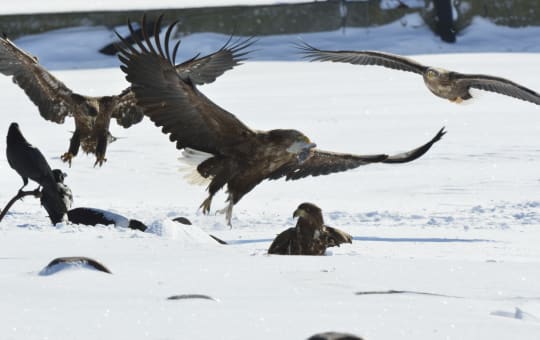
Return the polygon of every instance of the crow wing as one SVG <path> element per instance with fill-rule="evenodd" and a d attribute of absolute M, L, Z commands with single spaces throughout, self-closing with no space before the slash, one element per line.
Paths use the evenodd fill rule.
<path fill-rule="evenodd" d="M 84 100 L 82 96 L 76 95 L 60 81 L 39 64 L 37 58 L 30 55 L 26 52 L 19 48 L 8 39 L 4 37 L 0 39 L 0 72 L 5 75 L 12 76 L 13 81 L 21 87 L 31 100 L 39 108 L 40 114 L 46 119 L 58 123 L 63 123 L 66 116 L 74 114 L 77 102 Z"/>
<path fill-rule="evenodd" d="M 338 51 L 320 50 L 304 42 L 305 43 L 299 44 L 297 46 L 301 51 L 305 58 L 310 58 L 311 61 L 327 61 L 340 62 L 361 65 L 376 65 L 398 70 L 422 74 L 429 68 L 409 58 L 389 53 L 374 51 Z"/>
<path fill-rule="evenodd" d="M 146 35 L 144 43 L 136 39 L 138 50 L 128 45 L 124 46 L 119 58 L 123 64 L 120 68 L 127 74 L 126 78 L 132 85 L 132 90 L 135 94 L 138 103 L 143 109 L 145 114 L 158 126 L 162 127 L 162 133 L 170 133 L 170 140 L 176 142 L 176 147 L 180 149 L 187 147 L 214 154 L 221 154 L 230 147 L 244 142 L 248 138 L 256 134 L 233 115 L 215 104 L 198 91 L 194 84 L 186 82 L 176 71 L 174 63 L 179 42 L 175 45 L 172 56 L 169 49 L 170 35 L 175 23 L 169 26 L 165 36 L 163 49 L 156 29 L 154 33 L 154 44 Z"/>
<path fill-rule="evenodd" d="M 455 80 L 458 87 L 474 88 L 497 93 L 509 96 L 526 101 L 528 101 L 540 105 L 540 94 L 528 88 L 503 78 L 485 75 L 473 74 L 463 74 L 455 72 L 451 72 L 451 77 Z"/>
<path fill-rule="evenodd" d="M 331 173 L 340 172 L 356 168 L 360 166 L 372 163 L 404 163 L 412 161 L 420 157 L 428 151 L 434 143 L 441 139 L 445 132 L 443 127 L 430 141 L 419 147 L 408 151 L 390 156 L 385 154 L 367 155 L 360 155 L 337 153 L 319 150 L 315 150 L 311 157 L 301 164 L 288 164 L 282 167 L 272 174 L 268 179 L 276 179 L 285 176 L 287 180 L 294 180 L 309 176 L 313 176 L 326 175 Z"/>
<path fill-rule="evenodd" d="M 211 54 L 201 58 L 195 57 L 175 66 L 177 72 L 184 81 L 189 81 L 194 84 L 199 85 L 211 83 L 218 77 L 227 71 L 238 65 L 245 60 L 245 56 L 249 53 L 246 49 L 256 41 L 252 38 L 231 42 L 231 39 L 217 51 Z"/>

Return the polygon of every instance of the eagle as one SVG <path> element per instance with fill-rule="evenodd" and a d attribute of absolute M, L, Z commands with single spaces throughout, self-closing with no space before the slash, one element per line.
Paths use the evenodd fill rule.
<path fill-rule="evenodd" d="M 292 255 L 323 255 L 328 247 L 338 246 L 343 243 L 352 243 L 352 236 L 338 229 L 327 226 L 324 223 L 322 211 L 319 207 L 312 203 L 301 203 L 294 212 L 293 217 L 298 217 L 296 226 L 288 229 L 279 234 L 274 240 L 270 246 L 268 252 L 269 254 Z"/>
<path fill-rule="evenodd" d="M 41 195 L 42 204 L 45 199 L 45 207 L 48 212 L 52 223 L 55 224 L 62 221 L 68 208 L 65 203 L 62 193 L 62 189 L 58 185 L 54 174 L 45 158 L 39 149 L 31 145 L 21 133 L 18 123 L 12 122 L 8 130 L 6 145 L 6 154 L 9 165 L 20 175 L 23 181 L 23 186 L 19 189 L 19 193 L 28 184 L 30 179 L 39 184 L 38 189 L 42 186 Z"/>
<path fill-rule="evenodd" d="M 160 128 L 179 149 L 205 153 L 208 157 L 196 166 L 196 173 L 210 182 L 207 188 L 209 195 L 201 205 L 203 213 L 209 213 L 213 196 L 226 185 L 228 194 L 226 207 L 220 211 L 225 213 L 227 223 L 230 227 L 233 207 L 246 194 L 265 179 L 274 180 L 283 177 L 291 181 L 309 176 L 326 175 L 335 172 L 344 171 L 372 163 L 400 163 L 409 162 L 421 156 L 445 134 L 444 128 L 439 131 L 433 139 L 418 148 L 392 156 L 384 154 L 362 155 L 335 153 L 316 149 L 316 144 L 300 131 L 289 129 L 278 129 L 267 131 L 259 131 L 250 128 L 233 115 L 213 102 L 197 89 L 197 82 L 176 72 L 174 66 L 174 62 L 179 42 L 175 45 L 171 54 L 169 38 L 174 23 L 168 27 L 163 45 L 155 29 L 153 43 L 148 35 L 144 35 L 144 42 L 136 40 L 137 48 L 126 43 L 118 56 L 122 64 L 121 68 L 124 72 L 139 105 L 154 124 Z"/>
<path fill-rule="evenodd" d="M 458 103 L 473 98 L 470 92 L 471 88 L 498 93 L 540 105 L 540 94 L 528 88 L 504 78 L 480 74 L 465 74 L 446 70 L 442 68 L 426 66 L 406 57 L 389 53 L 376 51 L 342 51 L 320 50 L 304 42 L 297 45 L 306 58 L 310 58 L 311 61 L 325 61 L 340 62 L 361 65 L 376 65 L 403 71 L 412 72 L 421 75 L 427 88 L 436 96 Z"/>
<path fill-rule="evenodd" d="M 62 124 L 67 116 L 73 117 L 75 122 L 75 130 L 70 140 L 69 149 L 60 158 L 65 162 L 71 163 L 81 147 L 85 153 L 95 154 L 96 158 L 94 166 L 103 164 L 106 160 L 106 151 L 108 144 L 116 139 L 109 132 L 110 119 L 115 118 L 118 124 L 125 128 L 129 127 L 141 121 L 144 115 L 141 108 L 137 106 L 134 95 L 129 87 L 125 89 L 118 95 L 106 96 L 87 96 L 74 92 L 40 65 L 37 58 L 18 47 L 5 36 L 0 41 L 0 72 L 7 76 L 11 76 L 14 82 L 22 88 L 33 103 L 37 106 L 42 117 L 55 123 Z M 228 70 L 239 64 L 243 59 L 243 50 L 250 45 L 250 40 L 237 44 L 232 44 L 230 40 L 217 51 L 204 57 L 196 56 L 175 66 L 175 70 L 181 77 L 188 77 L 197 84 L 206 84 L 211 82 Z M 133 30 L 130 26 L 130 30 L 133 35 Z"/>

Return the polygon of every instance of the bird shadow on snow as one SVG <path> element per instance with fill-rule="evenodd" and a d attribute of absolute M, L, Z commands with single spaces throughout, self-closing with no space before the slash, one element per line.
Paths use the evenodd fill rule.
<path fill-rule="evenodd" d="M 485 239 L 471 239 L 449 238 L 426 238 L 418 237 L 414 238 L 408 237 L 401 238 L 393 237 L 377 237 L 359 236 L 355 236 L 352 240 L 359 241 L 363 241 L 386 242 L 409 242 L 432 243 L 464 243 L 487 242 L 496 242 L 496 241 Z"/>

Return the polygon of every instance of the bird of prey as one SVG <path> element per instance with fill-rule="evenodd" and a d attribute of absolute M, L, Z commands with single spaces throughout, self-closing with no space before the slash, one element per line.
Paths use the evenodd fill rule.
<path fill-rule="evenodd" d="M 139 230 L 144 232 L 148 227 L 143 223 L 135 219 L 129 219 L 119 214 L 104 210 L 93 208 L 80 207 L 72 209 L 67 212 L 68 219 L 71 223 L 94 226 L 99 224 L 104 225 L 108 225 L 113 224 L 118 227 L 129 228 Z"/>
<path fill-rule="evenodd" d="M 430 91 L 437 96 L 458 103 L 473 98 L 470 92 L 471 88 L 498 93 L 540 105 L 540 94 L 528 88 L 503 78 L 480 74 L 465 74 L 446 70 L 441 68 L 426 66 L 406 57 L 385 52 L 371 51 L 342 51 L 320 50 L 306 43 L 298 45 L 304 56 L 312 61 L 325 61 L 340 62 L 361 65 L 376 65 L 398 70 L 416 73 L 422 76 L 425 84 Z"/>
<path fill-rule="evenodd" d="M 268 251 L 269 254 L 292 255 L 323 255 L 328 247 L 338 246 L 343 243 L 352 243 L 352 236 L 338 229 L 327 226 L 324 223 L 321 209 L 313 203 L 302 203 L 294 212 L 293 217 L 299 217 L 296 226 L 288 229 L 279 234 L 272 243 Z"/>
<path fill-rule="evenodd" d="M 7 136 L 7 143 L 6 154 L 9 165 L 20 175 L 23 181 L 23 186 L 19 189 L 19 193 L 28 183 L 28 180 L 31 179 L 39 184 L 38 188 L 41 187 L 42 202 L 49 213 L 50 220 L 54 225 L 62 220 L 67 210 L 62 193 L 62 188 L 58 186 L 55 176 L 44 156 L 39 150 L 28 142 L 22 134 L 17 123 L 11 123 Z"/>
<path fill-rule="evenodd" d="M 335 153 L 315 149 L 316 145 L 300 131 L 288 129 L 278 129 L 267 131 L 259 131 L 251 129 L 233 115 L 214 103 L 198 90 L 194 81 L 177 73 L 174 68 L 174 62 L 179 43 L 174 46 L 172 55 L 169 46 L 169 36 L 174 24 L 167 29 L 164 46 L 156 33 L 152 39 L 146 35 L 143 42 L 136 40 L 137 48 L 126 44 L 119 55 L 126 78 L 130 83 L 138 103 L 144 110 L 144 114 L 150 118 L 156 126 L 162 127 L 162 133 L 170 134 L 169 139 L 175 143 L 178 149 L 190 148 L 188 153 L 206 153 L 208 157 L 197 165 L 196 173 L 210 181 L 208 188 L 209 195 L 201 205 L 203 213 L 209 213 L 213 196 L 227 184 L 228 204 L 225 210 L 227 223 L 231 225 L 232 209 L 237 202 L 263 180 L 285 177 L 293 180 L 309 176 L 317 176 L 352 169 L 362 165 L 379 162 L 388 163 L 400 163 L 412 161 L 423 155 L 445 132 L 442 128 L 431 141 L 413 150 L 392 156 L 384 154 L 368 155 L 359 155 Z"/>
<path fill-rule="evenodd" d="M 39 64 L 38 59 L 18 47 L 5 37 L 0 39 L 0 72 L 5 75 L 12 76 L 13 81 L 23 89 L 30 99 L 39 109 L 41 116 L 47 120 L 62 124 L 67 116 L 73 117 L 75 122 L 75 130 L 70 142 L 68 151 L 61 156 L 62 160 L 71 164 L 72 158 L 76 156 L 81 146 L 85 153 L 91 153 L 96 155 L 95 165 L 102 165 L 106 160 L 105 155 L 108 144 L 116 139 L 109 132 L 110 119 L 115 118 L 118 124 L 125 128 L 129 127 L 141 121 L 143 117 L 142 109 L 136 105 L 134 95 L 130 88 L 126 88 L 118 95 L 95 97 L 82 95 L 74 92 Z M 243 59 L 243 50 L 249 45 L 250 41 L 239 44 L 231 44 L 230 39 L 221 49 L 209 55 L 202 57 L 197 56 L 175 66 L 175 70 L 180 75 L 190 79 L 197 84 L 206 84 L 211 82 L 228 70 L 239 64 Z"/>
<path fill-rule="evenodd" d="M 43 190 L 40 200 L 42 205 L 48 213 L 52 223 L 54 225 L 65 220 L 68 209 L 70 209 L 73 203 L 73 197 L 71 189 L 63 182 L 67 174 L 58 169 L 51 170 L 56 183 L 56 191 L 50 190 Z M 58 193 L 60 194 L 61 200 L 58 200 Z"/>

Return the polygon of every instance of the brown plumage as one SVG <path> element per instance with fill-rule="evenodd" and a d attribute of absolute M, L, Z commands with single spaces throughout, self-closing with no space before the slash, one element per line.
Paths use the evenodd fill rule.
<path fill-rule="evenodd" d="M 323 175 L 355 168 L 362 165 L 379 162 L 388 163 L 401 163 L 411 161 L 423 155 L 445 133 L 442 128 L 433 139 L 416 149 L 392 156 L 384 154 L 368 155 L 358 155 L 334 153 L 315 149 L 308 137 L 296 130 L 279 129 L 267 131 L 252 130 L 234 116 L 211 101 L 198 90 L 195 83 L 179 75 L 174 69 L 174 62 L 178 44 L 174 48 L 171 56 L 169 45 L 169 37 L 174 24 L 168 27 L 165 37 L 164 47 L 156 34 L 153 43 L 147 35 L 144 42 L 137 41 L 138 49 L 126 44 L 119 57 L 123 64 L 121 68 L 127 75 L 126 79 L 130 82 L 138 104 L 144 109 L 144 113 L 175 143 L 178 149 L 190 148 L 187 154 L 202 152 L 207 154 L 207 158 L 197 166 L 197 174 L 211 181 L 208 187 L 209 197 L 200 205 L 204 213 L 209 213 L 212 198 L 223 186 L 227 185 L 228 197 L 228 206 L 224 210 L 229 226 L 231 219 L 233 206 L 247 193 L 265 179 L 277 179 L 283 177 L 287 179 L 297 179 L 309 176 Z"/>
<path fill-rule="evenodd" d="M 72 158 L 76 156 L 81 146 L 85 153 L 91 153 L 96 155 L 95 165 L 102 165 L 106 160 L 105 156 L 108 144 L 116 139 L 109 132 L 110 119 L 115 118 L 118 124 L 125 128 L 129 127 L 141 121 L 143 117 L 142 109 L 136 103 L 134 95 L 130 88 L 126 88 L 119 95 L 95 97 L 81 95 L 70 90 L 65 84 L 60 81 L 39 64 L 38 59 L 18 47 L 5 37 L 0 39 L 0 72 L 5 75 L 12 76 L 14 82 L 22 88 L 33 103 L 37 106 L 42 117 L 55 123 L 62 124 L 67 116 L 73 117 L 75 122 L 75 130 L 70 141 L 69 150 L 60 157 L 71 165 Z M 188 79 L 196 84 L 203 84 L 210 83 L 226 71 L 239 64 L 243 57 L 242 49 L 246 46 L 238 45 L 231 46 L 228 41 L 222 48 L 212 54 L 202 57 L 197 56 L 174 67 L 182 79 Z"/>
<path fill-rule="evenodd" d="M 361 65 L 376 65 L 398 70 L 416 73 L 422 75 L 425 84 L 432 93 L 439 97 L 447 99 L 453 102 L 459 103 L 472 97 L 469 90 L 473 88 L 498 93 L 540 105 L 540 94 L 528 88 L 503 78 L 480 74 L 464 74 L 446 70 L 441 68 L 425 66 L 407 57 L 378 51 L 340 51 L 320 50 L 306 43 L 298 45 L 304 55 L 312 61 L 327 61 L 340 62 Z"/>
<path fill-rule="evenodd" d="M 327 226 L 324 223 L 321 209 L 317 206 L 311 203 L 302 203 L 294 212 L 293 217 L 299 217 L 296 226 L 288 229 L 279 234 L 272 243 L 268 251 L 269 254 L 292 255 L 323 255 L 328 247 L 338 246 L 343 243 L 352 243 L 352 236 L 338 229 Z"/>

